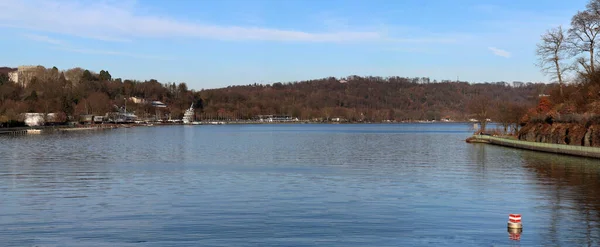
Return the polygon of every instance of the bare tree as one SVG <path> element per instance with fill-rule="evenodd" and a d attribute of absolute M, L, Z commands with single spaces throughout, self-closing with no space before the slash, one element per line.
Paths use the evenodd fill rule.
<path fill-rule="evenodd" d="M 77 67 L 68 70 L 64 72 L 64 75 L 67 80 L 71 82 L 71 84 L 75 85 L 79 85 L 81 82 L 81 78 L 82 80 L 84 70 L 81 68 Z"/>
<path fill-rule="evenodd" d="M 109 96 L 105 94 L 107 93 L 99 92 L 95 92 L 91 94 L 90 95 L 86 100 L 90 110 L 89 112 L 93 114 L 103 115 L 104 114 L 110 111 L 111 107 Z"/>
<path fill-rule="evenodd" d="M 569 35 L 569 40 L 572 46 L 573 55 L 577 55 L 585 52 L 589 53 L 589 60 L 587 66 L 583 59 L 578 59 L 578 63 L 582 65 L 588 74 L 594 74 L 595 70 L 594 62 L 595 48 L 597 44 L 597 39 L 600 33 L 600 16 L 596 14 L 593 10 L 587 10 L 585 11 L 581 11 L 572 17 L 571 23 L 571 27 L 568 31 Z"/>
<path fill-rule="evenodd" d="M 501 101 L 497 101 L 495 105 L 493 106 L 497 109 L 496 110 L 494 118 L 496 122 L 500 123 L 503 128 L 503 134 L 507 134 L 508 133 L 508 129 L 511 125 L 511 114 L 512 114 L 510 105 L 506 102 Z"/>
<path fill-rule="evenodd" d="M 510 110 L 512 120 L 510 121 L 512 125 L 512 130 L 515 135 L 518 133 L 521 122 L 522 117 L 527 113 L 528 108 L 527 106 L 522 104 L 512 103 L 509 108 Z"/>
<path fill-rule="evenodd" d="M 586 9 L 596 16 L 600 16 L 600 0 L 592 0 L 586 5 Z"/>
<path fill-rule="evenodd" d="M 550 75 L 554 79 L 558 80 L 560 87 L 560 96 L 563 97 L 563 73 L 569 68 L 561 63 L 567 50 L 565 35 L 565 33 L 560 25 L 559 27 L 548 30 L 541 38 L 541 43 L 537 44 L 536 54 L 539 58 L 539 65 L 544 73 Z"/>
<path fill-rule="evenodd" d="M 470 114 L 480 123 L 481 127 L 481 132 L 484 132 L 488 122 L 488 120 L 492 114 L 492 103 L 490 102 L 490 98 L 483 95 L 477 95 L 470 100 L 467 104 L 467 108 Z"/>
<path fill-rule="evenodd" d="M 528 108 L 525 104 L 519 103 L 510 102 L 502 101 L 498 101 L 494 107 L 496 108 L 494 115 L 494 120 L 502 126 L 504 130 L 504 134 L 509 134 L 509 128 L 514 135 L 518 132 L 521 120 L 526 113 Z"/>

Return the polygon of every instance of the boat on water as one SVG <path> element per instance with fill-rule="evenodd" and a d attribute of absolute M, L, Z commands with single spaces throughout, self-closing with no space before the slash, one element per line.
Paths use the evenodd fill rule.
<path fill-rule="evenodd" d="M 197 124 L 197 122 L 194 122 L 194 112 L 193 103 L 192 103 L 189 109 L 186 110 L 182 119 L 184 125 L 185 124 Z"/>

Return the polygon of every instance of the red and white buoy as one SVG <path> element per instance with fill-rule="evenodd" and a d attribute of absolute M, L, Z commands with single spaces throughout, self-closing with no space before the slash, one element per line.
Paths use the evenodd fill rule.
<path fill-rule="evenodd" d="M 518 229 L 522 229 L 521 216 L 521 214 L 509 214 L 508 228 Z"/>

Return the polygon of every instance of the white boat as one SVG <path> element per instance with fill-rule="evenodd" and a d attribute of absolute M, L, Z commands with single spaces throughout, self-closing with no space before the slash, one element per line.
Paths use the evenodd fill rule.
<path fill-rule="evenodd" d="M 186 110 L 183 117 L 182 122 L 183 120 L 183 124 L 193 124 L 194 116 L 194 112 L 193 103 L 192 103 L 189 109 Z"/>

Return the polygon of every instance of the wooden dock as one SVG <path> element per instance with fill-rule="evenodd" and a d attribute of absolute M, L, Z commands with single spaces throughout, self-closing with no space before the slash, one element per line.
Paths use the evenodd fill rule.
<path fill-rule="evenodd" d="M 0 129 L 0 135 L 24 135 L 28 134 L 28 130 L 31 130 L 28 128 L 11 128 L 7 129 Z"/>
<path fill-rule="evenodd" d="M 0 128 L 0 135 L 19 135 L 36 134 L 40 134 L 45 131 L 48 128 L 44 126 L 36 126 L 34 127 L 22 127 L 4 128 Z"/>

